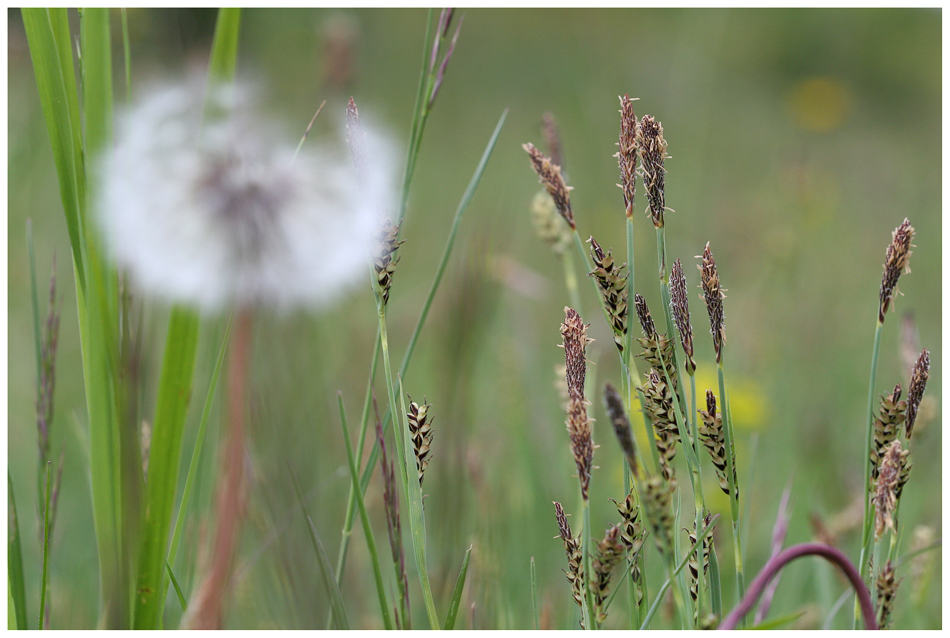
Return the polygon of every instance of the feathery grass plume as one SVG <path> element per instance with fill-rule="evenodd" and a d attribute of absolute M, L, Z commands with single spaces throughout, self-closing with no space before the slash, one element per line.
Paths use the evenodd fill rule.
<path fill-rule="evenodd" d="M 521 145 L 531 158 L 532 166 L 538 175 L 540 181 L 551 196 L 558 211 L 574 232 L 576 228 L 570 202 L 570 193 L 571 187 L 567 186 L 561 174 L 560 166 L 555 164 L 531 143 Z"/>
<path fill-rule="evenodd" d="M 703 582 L 706 583 L 708 577 L 710 552 L 713 535 L 708 533 L 703 542 L 701 550 L 692 554 L 688 560 L 687 565 L 689 572 L 690 581 L 689 590 L 690 595 L 695 605 L 698 599 L 699 555 L 701 554 L 703 569 Z M 698 533 L 694 528 L 694 531 L 686 530 L 690 541 L 690 548 L 695 547 Z M 708 526 L 712 518 L 712 514 L 707 514 L 703 519 L 704 526 Z M 699 617 L 698 615 L 699 611 L 698 607 L 694 607 L 694 622 L 698 622 Z"/>
<path fill-rule="evenodd" d="M 552 163 L 558 166 L 563 166 L 562 153 L 562 146 L 558 130 L 555 119 L 552 113 L 547 112 L 542 115 L 542 133 L 545 139 L 550 155 L 550 159 Z"/>
<path fill-rule="evenodd" d="M 727 465 L 725 444 L 722 419 L 721 413 L 717 413 L 717 405 L 716 398 L 712 391 L 707 389 L 706 394 L 707 410 L 699 410 L 702 422 L 698 429 L 700 439 L 710 455 L 713 464 L 716 470 L 719 486 L 726 495 L 730 494 L 727 473 Z M 738 494 L 738 484 L 735 472 L 735 459 L 733 459 L 733 476 Z"/>
<path fill-rule="evenodd" d="M 900 400 L 902 390 L 901 385 L 897 384 L 893 392 L 887 396 L 881 396 L 881 404 L 878 417 L 874 420 L 873 429 L 873 439 L 870 452 L 871 474 L 872 484 L 869 488 L 874 489 L 874 484 L 880 472 L 881 460 L 891 442 L 895 440 L 906 420 L 907 402 Z"/>
<path fill-rule="evenodd" d="M 616 565 L 623 559 L 624 551 L 624 544 L 620 538 L 620 528 L 615 525 L 610 527 L 603 539 L 597 542 L 592 561 L 592 574 L 590 580 L 590 584 L 594 597 L 596 620 L 597 624 L 601 624 L 605 621 L 607 616 L 605 606 L 609 593 L 611 574 Z"/>
<path fill-rule="evenodd" d="M 532 200 L 530 207 L 532 221 L 537 236 L 548 244 L 555 253 L 562 254 L 569 246 L 572 238 L 570 229 L 563 217 L 559 214 L 552 198 L 544 191 L 539 191 Z"/>
<path fill-rule="evenodd" d="M 658 371 L 665 371 L 671 381 L 677 400 L 680 396 L 678 372 L 674 364 L 673 352 L 674 344 L 667 336 L 658 333 L 645 300 L 638 292 L 634 299 L 634 306 L 645 337 L 636 339 L 643 349 L 640 355 Z"/>
<path fill-rule="evenodd" d="M 617 155 L 621 180 L 619 185 L 623 192 L 626 216 L 632 219 L 635 202 L 636 180 L 638 152 L 637 138 L 639 125 L 633 107 L 633 103 L 637 98 L 630 99 L 626 94 L 620 98 L 621 106 L 621 126 L 618 144 L 619 149 Z"/>
<path fill-rule="evenodd" d="M 422 406 L 412 401 L 409 396 L 410 404 L 407 415 L 410 434 L 417 463 L 418 477 L 421 486 L 429 460 L 430 445 L 432 440 L 431 421 L 428 417 L 428 411 L 432 406 L 424 400 Z"/>
<path fill-rule="evenodd" d="M 383 223 L 377 238 L 378 243 L 376 252 L 373 258 L 373 264 L 376 277 L 376 286 L 385 306 L 388 302 L 394 272 L 399 259 L 396 252 L 401 244 L 405 243 L 405 240 L 398 240 L 399 225 L 393 225 L 390 219 L 386 218 Z"/>
<path fill-rule="evenodd" d="M 673 486 L 661 475 L 649 475 L 642 484 L 643 488 L 642 500 L 645 516 L 654 534 L 656 546 L 662 555 L 668 558 L 672 555 L 673 541 L 673 529 L 674 521 L 671 508 Z"/>
<path fill-rule="evenodd" d="M 583 609 L 584 601 L 583 578 L 584 580 L 582 553 L 580 536 L 573 536 L 562 506 L 559 502 L 554 502 L 560 537 L 563 541 L 568 561 L 568 568 L 565 573 L 572 587 L 572 595 L 575 603 Z"/>
<path fill-rule="evenodd" d="M 586 345 L 592 341 L 586 335 L 586 328 L 580 316 L 573 308 L 565 307 L 566 318 L 561 327 L 561 332 L 565 354 L 566 377 L 569 397 L 567 427 L 571 441 L 571 446 L 581 487 L 582 496 L 585 501 L 589 498 L 588 491 L 592 464 L 593 448 L 591 422 L 587 412 L 587 402 L 584 396 L 584 385 L 586 374 Z"/>
<path fill-rule="evenodd" d="M 890 559 L 879 573 L 876 583 L 877 597 L 877 619 L 878 629 L 883 630 L 888 629 L 890 624 L 894 602 L 900 581 L 895 581 L 895 569 Z"/>
<path fill-rule="evenodd" d="M 604 400 L 607 412 L 620 446 L 624 454 L 633 476 L 639 476 L 639 470 L 636 458 L 636 451 L 630 424 L 619 393 L 610 382 L 606 382 L 604 389 Z"/>
<path fill-rule="evenodd" d="M 902 271 L 910 273 L 909 260 L 912 253 L 911 248 L 915 230 L 906 218 L 902 224 L 895 229 L 892 234 L 892 241 L 887 248 L 881 287 L 880 290 L 879 323 L 883 323 L 887 312 L 897 290 L 897 285 Z"/>
<path fill-rule="evenodd" d="M 911 438 L 913 429 L 929 376 L 930 362 L 929 351 L 924 349 L 921 353 L 913 370 L 910 383 L 907 402 L 906 421 L 906 434 L 908 439 Z"/>
<path fill-rule="evenodd" d="M 675 324 L 680 336 L 680 342 L 686 356 L 685 368 L 688 374 L 692 374 L 697 368 L 693 357 L 693 338 L 688 305 L 686 281 L 681 262 L 678 258 L 672 265 L 669 284 L 671 297 L 671 308 Z"/>
<path fill-rule="evenodd" d="M 594 270 L 588 275 L 594 278 L 600 290 L 605 308 L 609 316 L 615 342 L 620 352 L 623 353 L 623 338 L 627 331 L 628 302 L 627 297 L 627 274 L 623 272 L 626 264 L 618 266 L 612 257 L 609 249 L 606 254 L 592 236 L 588 240 L 591 245 L 591 254 L 594 264 Z"/>
<path fill-rule="evenodd" d="M 388 458 L 384 435 L 376 404 L 375 394 L 373 398 L 374 409 L 376 413 L 376 434 L 380 449 L 380 469 L 382 473 L 384 486 L 383 497 L 387 520 L 387 530 L 390 543 L 392 557 L 398 573 L 398 584 L 402 597 L 401 603 L 404 614 L 395 613 L 394 617 L 399 625 L 401 616 L 405 619 L 406 626 L 397 628 L 404 629 L 411 629 L 411 622 L 409 612 L 408 581 L 405 563 L 405 554 L 403 549 L 397 485 L 395 477 L 394 461 Z"/>
<path fill-rule="evenodd" d="M 722 348 L 725 341 L 724 317 L 722 301 L 725 297 L 721 286 L 714 258 L 707 241 L 702 257 L 702 264 L 698 266 L 701 272 L 701 282 L 704 293 L 702 297 L 706 303 L 716 355 L 717 365 L 722 359 Z"/>
<path fill-rule="evenodd" d="M 665 380 L 661 378 L 655 369 L 651 368 L 646 374 L 648 381 L 641 389 L 644 399 L 644 406 L 649 416 L 657 437 L 656 443 L 659 454 L 661 469 L 665 480 L 675 486 L 675 472 L 672 462 L 676 454 L 675 444 L 681 440 L 673 405 L 673 399 Z"/>
<path fill-rule="evenodd" d="M 635 589 L 635 601 L 638 605 L 643 597 L 643 589 L 641 579 L 641 573 L 636 558 L 642 547 L 645 531 L 640 519 L 640 507 L 636 491 L 632 489 L 622 503 L 609 498 L 615 504 L 621 517 L 620 532 L 621 541 L 628 550 L 633 558 L 630 564 L 631 579 Z"/>
<path fill-rule="evenodd" d="M 876 511 L 875 522 L 875 539 L 879 540 L 886 528 L 896 532 L 894 517 L 897 501 L 897 489 L 900 482 L 902 465 L 906 457 L 902 452 L 900 441 L 895 439 L 887 448 L 884 453 L 878 472 L 873 500 Z"/>
<path fill-rule="evenodd" d="M 654 226 L 658 229 L 664 227 L 665 195 L 665 174 L 664 161 L 666 156 L 667 143 L 664 138 L 662 125 L 650 115 L 644 115 L 637 130 L 637 143 L 641 164 L 640 170 L 642 175 Z"/>

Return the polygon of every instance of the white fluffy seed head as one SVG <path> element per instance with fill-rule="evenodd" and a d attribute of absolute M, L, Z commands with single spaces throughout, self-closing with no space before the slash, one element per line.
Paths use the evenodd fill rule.
<path fill-rule="evenodd" d="M 286 309 L 297 306 L 322 307 L 333 301 L 351 284 L 366 278 L 381 215 L 393 215 L 393 145 L 366 126 L 368 188 L 360 189 L 346 144 L 341 111 L 334 140 L 308 138 L 295 158 L 295 144 L 250 113 L 248 87 L 221 88 L 208 93 L 210 108 L 205 110 L 205 92 L 185 83 L 154 89 L 119 119 L 114 150 L 99 162 L 98 221 L 111 254 L 145 294 L 215 312 L 232 303 Z"/>

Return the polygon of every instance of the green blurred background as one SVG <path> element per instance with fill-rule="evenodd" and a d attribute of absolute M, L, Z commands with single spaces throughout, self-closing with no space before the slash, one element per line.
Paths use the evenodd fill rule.
<path fill-rule="evenodd" d="M 554 381 L 566 293 L 559 260 L 534 234 L 527 206 L 540 187 L 520 144 L 530 141 L 543 148 L 541 117 L 548 110 L 557 120 L 579 230 L 624 257 L 624 215 L 614 151 L 619 127 L 618 94 L 641 98 L 635 109 L 661 120 L 668 143 L 666 224 L 669 255 L 685 263 L 697 343 L 698 391 L 714 386 L 714 360 L 693 259 L 709 240 L 726 290 L 726 371 L 735 402 L 747 582 L 767 559 L 773 522 L 784 487 L 792 485 L 792 520 L 786 544 L 811 540 L 819 524 L 856 561 L 860 519 L 847 521 L 861 492 L 868 373 L 883 259 L 894 228 L 907 216 L 917 231 L 912 269 L 884 326 L 877 394 L 909 379 L 899 348 L 901 314 L 910 313 L 933 362 L 926 400 L 912 446 L 914 468 L 900 508 L 905 551 L 917 526 L 928 525 L 939 539 L 941 515 L 941 14 L 939 10 L 468 10 L 423 142 L 388 313 L 394 362 L 400 361 L 443 249 L 453 212 L 503 108 L 511 112 L 473 204 L 406 379 L 406 391 L 433 404 L 435 440 L 425 485 L 430 570 L 440 615 L 444 615 L 464 550 L 474 545 L 460 627 L 531 628 L 529 558 L 537 560 L 543 626 L 561 629 L 577 626 L 551 500 L 579 513 L 576 478 Z M 334 396 L 342 390 L 353 427 L 358 420 L 377 325 L 368 285 L 321 315 L 266 316 L 259 324 L 254 365 L 253 485 L 228 627 L 323 628 L 328 604 L 287 468 L 298 471 L 319 533 L 335 558 L 349 482 Z M 89 489 L 85 411 L 69 247 L 49 145 L 19 12 L 10 10 L 8 35 L 9 465 L 20 512 L 31 614 L 37 609 L 41 560 L 37 531 L 35 395 L 26 220 L 32 217 L 42 303 L 54 252 L 62 316 L 52 442 L 55 457 L 67 450 L 51 564 L 52 628 L 93 627 L 98 618 L 98 573 Z M 337 111 L 348 97 L 405 141 L 417 84 L 427 12 L 423 10 L 247 10 L 242 21 L 238 74 L 260 81 L 264 106 L 295 139 L 323 99 Z M 133 91 L 153 79 L 178 78 L 206 64 L 215 11 L 130 9 Z M 805 610 L 796 626 L 817 627 L 846 585 L 828 568 L 803 560 L 784 571 L 771 616 Z M 901 569 L 894 627 L 940 628 L 941 570 L 938 550 Z M 621 463 L 598 396 L 592 522 L 597 534 L 617 517 L 607 497 L 622 498 Z M 343 589 L 353 627 L 380 627 L 365 545 L 357 522 Z M 193 584 L 198 539 L 212 494 L 217 410 L 195 502 L 175 571 L 187 594 Z M 583 314 L 596 341 L 588 350 L 597 383 L 620 381 L 616 356 L 591 286 L 582 283 Z M 636 286 L 660 316 L 654 235 L 640 191 L 636 219 Z M 146 306 L 146 400 L 153 402 L 167 309 Z M 194 396 L 204 396 L 221 333 L 221 321 L 207 321 L 203 330 Z M 378 472 L 366 496 L 382 558 L 389 557 Z M 722 523 L 716 539 L 724 576 L 732 573 L 731 536 Z M 114 25 L 117 104 L 125 100 L 117 12 Z M 706 463 L 707 497 L 715 511 L 729 511 Z M 417 580 L 410 575 L 416 626 L 425 626 Z M 192 405 L 185 446 L 193 444 L 200 405 Z M 171 598 L 165 626 L 176 626 L 181 611 Z M 623 596 L 605 626 L 621 628 Z M 662 582 L 654 554 L 650 591 Z M 724 606 L 736 602 L 726 586 Z"/>

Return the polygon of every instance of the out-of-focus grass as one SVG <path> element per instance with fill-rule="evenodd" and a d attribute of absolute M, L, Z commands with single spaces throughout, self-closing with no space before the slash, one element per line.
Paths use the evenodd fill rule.
<path fill-rule="evenodd" d="M 470 626 L 472 602 L 480 628 L 531 628 L 530 556 L 536 560 L 542 626 L 568 628 L 575 622 L 551 500 L 571 501 L 577 486 L 552 371 L 562 357 L 558 331 L 567 297 L 557 259 L 534 236 L 526 206 L 539 187 L 519 144 L 542 141 L 539 126 L 544 110 L 557 117 L 579 230 L 623 254 L 623 209 L 614 157 L 620 93 L 642 98 L 635 108 L 662 121 L 669 146 L 666 223 L 669 259 L 683 259 L 691 292 L 700 392 L 714 384 L 714 362 L 692 258 L 710 240 L 724 285 L 729 365 L 741 482 L 754 461 L 755 482 L 742 496 L 746 574 L 753 575 L 768 557 L 770 532 L 783 486 L 791 478 L 795 495 L 788 543 L 810 540 L 812 514 L 829 522 L 860 495 L 868 368 L 884 251 L 894 228 L 907 216 L 917 230 L 912 267 L 884 329 L 877 392 L 908 381 L 897 348 L 901 313 L 912 312 L 933 362 L 927 393 L 936 410 L 929 424 L 918 422 L 912 445 L 914 468 L 900 508 L 906 550 L 915 525 L 932 525 L 940 536 L 940 238 L 940 12 L 935 10 L 584 11 L 570 10 L 467 10 L 461 36 L 427 128 L 402 236 L 405 243 L 387 311 L 393 360 L 399 361 L 431 281 L 453 212 L 501 109 L 511 107 L 508 122 L 461 229 L 459 244 L 418 345 L 405 390 L 434 404 L 435 439 L 425 487 L 430 577 L 440 616 L 445 614 L 465 548 L 474 545 L 457 627 Z M 349 482 L 334 396 L 341 389 L 349 412 L 358 415 L 377 328 L 369 282 L 334 309 L 317 316 L 268 317 L 257 336 L 253 407 L 253 486 L 229 627 L 323 627 L 329 605 L 310 548 L 310 536 L 285 467 L 297 467 L 308 510 L 328 549 L 337 545 Z M 416 85 L 425 11 L 246 11 L 237 72 L 265 80 L 263 102 L 286 122 L 289 134 L 301 133 L 321 99 L 333 115 L 352 93 L 363 111 L 406 138 Z M 50 152 L 19 13 L 10 12 L 8 41 L 9 469 L 17 491 L 29 609 L 37 609 L 42 556 L 34 522 L 37 509 L 31 318 L 25 219 L 33 218 L 38 272 L 69 249 Z M 58 259 L 63 298 L 53 449 L 67 448 L 50 571 L 51 627 L 91 627 L 98 619 L 98 589 L 89 585 L 97 567 L 89 490 L 87 430 L 74 297 L 66 259 Z M 152 78 L 206 65 L 215 13 L 129 10 L 134 90 Z M 772 609 L 772 617 L 809 607 L 804 621 L 814 626 L 844 587 L 831 573 L 803 561 L 784 572 Z M 616 518 L 607 496 L 622 496 L 622 466 L 597 400 L 592 514 L 595 533 Z M 342 589 L 351 627 L 380 627 L 362 533 L 357 524 Z M 940 564 L 937 573 L 918 608 L 908 578 L 896 602 L 895 628 L 940 627 Z M 580 288 L 594 343 L 589 349 L 599 383 L 620 378 L 611 338 L 589 286 Z M 637 289 L 658 310 L 653 232 L 639 211 L 636 223 Z M 328 41 L 352 28 L 351 80 L 342 88 L 327 83 Z M 144 405 L 153 406 L 164 323 L 157 312 L 146 317 L 148 388 Z M 193 585 L 198 518 L 186 527 L 174 572 L 186 594 Z M 199 342 L 196 388 L 205 388 L 217 353 L 213 321 Z M 206 446 L 191 510 L 208 511 L 214 444 Z M 378 539 L 386 534 L 378 474 L 365 497 Z M 184 448 L 193 443 L 201 408 L 191 405 Z M 425 626 L 418 584 L 411 584 L 415 624 Z M 857 530 L 841 534 L 838 544 L 856 559 Z M 723 574 L 731 572 L 727 534 L 718 543 Z M 165 626 L 177 623 L 177 601 L 169 600 Z M 626 616 L 614 611 L 609 628 Z"/>

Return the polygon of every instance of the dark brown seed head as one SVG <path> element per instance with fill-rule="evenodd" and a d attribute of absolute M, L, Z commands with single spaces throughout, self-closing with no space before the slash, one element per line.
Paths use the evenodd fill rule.
<path fill-rule="evenodd" d="M 877 600 L 877 619 L 878 629 L 883 630 L 888 629 L 890 624 L 895 599 L 898 587 L 901 581 L 895 581 L 895 568 L 889 559 L 884 567 L 880 572 L 876 580 Z"/>
<path fill-rule="evenodd" d="M 383 223 L 377 238 L 377 250 L 374 256 L 374 267 L 378 292 L 382 298 L 384 307 L 388 302 L 389 295 L 395 268 L 399 258 L 396 253 L 399 247 L 406 240 L 398 240 L 399 226 L 391 224 L 391 220 L 386 218 Z"/>
<path fill-rule="evenodd" d="M 626 264 L 618 266 L 611 256 L 610 250 L 605 254 L 601 247 L 592 236 L 588 240 L 591 245 L 591 254 L 595 268 L 589 275 L 594 278 L 600 291 L 605 308 L 609 316 L 616 346 L 623 352 L 623 338 L 627 330 L 627 274 L 623 272 Z"/>
<path fill-rule="evenodd" d="M 710 532 L 703 540 L 701 549 L 690 555 L 687 565 L 690 579 L 689 591 L 692 599 L 695 603 L 698 597 L 698 586 L 700 567 L 700 559 L 702 562 L 703 582 L 706 582 L 709 566 L 710 547 L 712 540 L 712 535 Z M 690 541 L 691 550 L 696 545 L 698 536 L 694 526 L 694 531 L 686 530 Z M 704 525 L 708 525 L 712 517 L 711 513 L 703 519 Z M 694 609 L 694 621 L 698 620 L 698 609 Z"/>
<path fill-rule="evenodd" d="M 639 469 L 637 464 L 635 446 L 630 424 L 619 393 L 611 383 L 607 382 L 604 389 L 604 399 L 606 408 L 616 436 L 632 473 L 635 477 L 639 476 Z"/>
<path fill-rule="evenodd" d="M 552 197 L 559 212 L 572 229 L 576 229 L 570 201 L 570 192 L 571 188 L 567 186 L 561 174 L 560 166 L 555 164 L 531 143 L 525 143 L 522 147 L 530 156 L 533 168 L 539 176 L 540 181 Z"/>
<path fill-rule="evenodd" d="M 582 397 L 571 396 L 570 402 L 567 413 L 567 428 L 571 442 L 571 448 L 578 474 L 582 496 L 585 501 L 589 499 L 589 487 L 592 465 L 592 459 L 594 447 L 592 439 L 592 431 L 591 422 L 587 412 L 587 401 Z"/>
<path fill-rule="evenodd" d="M 878 476 L 882 458 L 887 448 L 897 437 L 906 420 L 907 402 L 900 400 L 902 389 L 898 383 L 891 395 L 881 397 L 881 404 L 878 415 L 873 424 L 873 437 L 870 455 L 872 484 L 870 489 L 874 489 L 874 482 Z"/>
<path fill-rule="evenodd" d="M 640 518 L 640 510 L 637 493 L 634 489 L 631 489 L 624 501 L 620 502 L 610 499 L 616 505 L 621 518 L 620 530 L 621 540 L 634 556 L 641 549 L 644 533 Z"/>
<path fill-rule="evenodd" d="M 728 468 L 722 418 L 721 414 L 716 413 L 716 398 L 710 389 L 706 393 L 707 411 L 699 410 L 701 421 L 698 427 L 698 433 L 703 444 L 709 453 L 717 474 L 720 487 L 727 496 L 730 492 L 728 477 Z M 733 454 L 733 481 L 738 492 L 738 488 L 735 459 Z"/>
<path fill-rule="evenodd" d="M 625 95 L 620 98 L 621 106 L 621 125 L 618 145 L 619 149 L 617 154 L 621 181 L 619 185 L 622 189 L 627 218 L 632 218 L 634 208 L 636 184 L 637 161 L 638 157 L 637 134 L 639 125 L 633 107 L 633 102 L 636 98 L 632 99 Z"/>
<path fill-rule="evenodd" d="M 873 501 L 876 509 L 875 526 L 875 540 L 880 539 L 886 528 L 896 532 L 894 517 L 897 501 L 897 490 L 900 480 L 901 467 L 903 463 L 903 456 L 900 441 L 895 439 L 888 447 L 885 452 L 879 469 Z"/>
<path fill-rule="evenodd" d="M 601 541 L 597 541 L 591 565 L 592 573 L 590 581 L 590 585 L 594 598 L 595 611 L 598 625 L 605 621 L 607 615 L 605 606 L 609 593 L 611 574 L 615 566 L 623 559 L 624 545 L 621 541 L 618 526 L 612 526 Z"/>
<path fill-rule="evenodd" d="M 902 224 L 895 229 L 892 234 L 892 241 L 887 248 L 880 294 L 879 315 L 879 322 L 883 323 L 886 314 L 897 290 L 898 281 L 902 272 L 910 273 L 909 260 L 912 253 L 911 248 L 915 230 L 906 218 Z"/>
<path fill-rule="evenodd" d="M 561 503 L 554 502 L 560 535 L 564 545 L 568 561 L 568 568 L 565 573 L 572 587 L 572 593 L 575 603 L 582 608 L 584 604 L 584 596 L 583 581 L 584 577 L 582 553 L 582 546 L 579 537 L 573 536 Z"/>
<path fill-rule="evenodd" d="M 635 308 L 643 333 L 646 338 L 655 340 L 658 335 L 645 299 L 639 293 L 635 293 Z"/>
<path fill-rule="evenodd" d="M 569 396 L 579 396 L 583 399 L 586 373 L 586 345 L 591 342 L 586 333 L 587 326 L 585 326 L 579 314 L 573 308 L 565 307 L 565 320 L 561 327 L 561 333 L 565 352 L 566 374 Z"/>
<path fill-rule="evenodd" d="M 571 447 L 578 473 L 583 498 L 587 501 L 594 446 L 593 443 L 591 422 L 587 412 L 587 402 L 584 396 L 584 385 L 586 374 L 586 345 L 591 341 L 586 335 L 586 328 L 579 314 L 573 309 L 565 307 L 566 318 L 561 327 L 561 331 L 565 353 L 566 377 L 569 399 L 567 414 L 567 427 L 571 442 Z"/>
<path fill-rule="evenodd" d="M 693 356 L 693 339 L 688 305 L 686 281 L 681 262 L 678 258 L 672 265 L 670 277 L 670 283 L 671 306 L 673 319 L 680 336 L 680 342 L 686 356 L 685 366 L 688 374 L 692 374 L 695 370 L 696 366 Z"/>
<path fill-rule="evenodd" d="M 715 260 L 707 242 L 702 257 L 702 262 L 700 266 L 702 287 L 704 293 L 702 297 L 706 303 L 707 311 L 709 316 L 717 363 L 721 363 L 722 348 L 725 341 L 724 318 L 722 300 L 725 296 L 721 287 Z"/>
<path fill-rule="evenodd" d="M 422 405 L 412 402 L 410 397 L 410 405 L 407 413 L 410 434 L 417 463 L 418 478 L 421 486 L 429 458 L 430 446 L 432 438 L 431 421 L 428 417 L 428 409 L 433 407 L 424 400 Z"/>
<path fill-rule="evenodd" d="M 643 349 L 640 355 L 652 366 L 657 370 L 661 378 L 665 378 L 663 374 L 668 375 L 673 387 L 673 391 L 677 399 L 681 396 L 678 372 L 674 362 L 673 342 L 665 335 L 658 334 L 645 300 L 641 295 L 635 294 L 635 309 L 645 336 L 636 339 Z"/>
<path fill-rule="evenodd" d="M 671 511 L 672 486 L 660 475 L 651 475 L 643 483 L 643 502 L 645 516 L 653 532 L 657 549 L 665 556 L 670 556 L 673 548 L 673 538 L 672 533 L 674 521 Z"/>
<path fill-rule="evenodd" d="M 913 428 L 929 376 L 930 362 L 929 351 L 924 349 L 921 353 L 914 367 L 910 382 L 907 404 L 906 421 L 906 430 L 907 438 L 911 439 Z"/>
<path fill-rule="evenodd" d="M 673 397 L 665 381 L 656 370 L 651 368 L 647 373 L 647 382 L 642 389 L 644 408 L 650 419 L 656 434 L 656 443 L 659 454 L 662 473 L 665 480 L 675 485 L 675 473 L 672 462 L 676 454 L 675 444 L 680 440 L 680 435 L 673 405 Z"/>
<path fill-rule="evenodd" d="M 655 228 L 660 229 L 664 224 L 665 198 L 665 174 L 664 161 L 666 157 L 667 143 L 664 138 L 662 125 L 650 115 L 645 115 L 640 122 L 637 133 L 637 142 L 641 165 L 641 171 L 652 217 Z"/>

